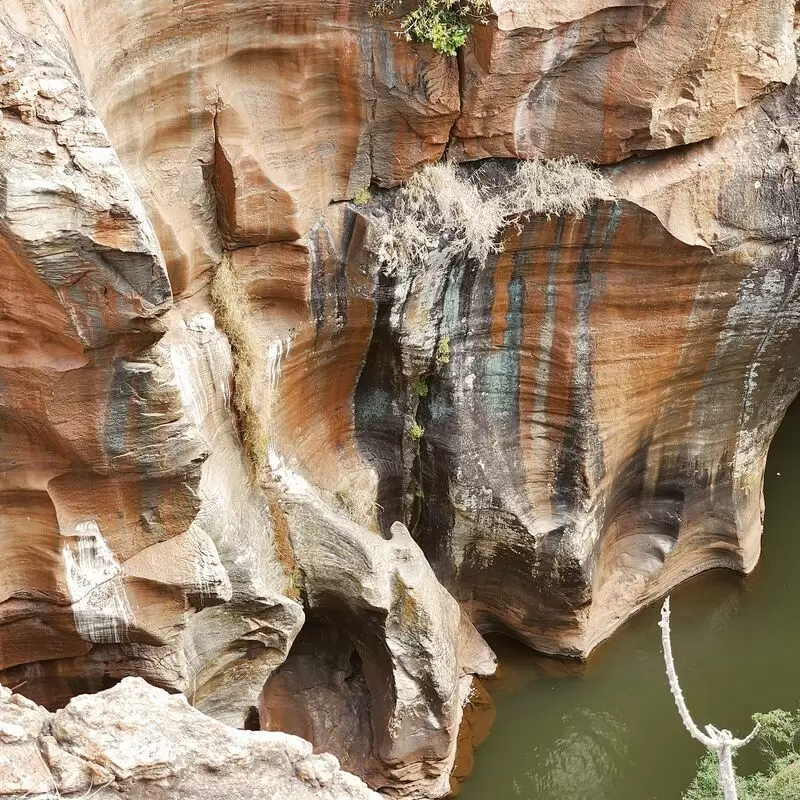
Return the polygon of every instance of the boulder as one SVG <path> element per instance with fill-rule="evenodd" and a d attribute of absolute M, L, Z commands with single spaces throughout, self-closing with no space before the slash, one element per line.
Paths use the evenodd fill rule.
<path fill-rule="evenodd" d="M 4 689 L 0 704 L 0 797 L 68 798 L 81 797 L 181 800 L 199 800 L 223 796 L 243 800 L 254 800 L 266 797 L 277 800 L 366 800 L 379 797 L 355 777 L 341 770 L 335 757 L 327 754 L 314 755 L 309 743 L 286 734 L 235 730 L 193 709 L 182 695 L 171 695 L 137 678 L 126 678 L 113 688 L 95 694 L 78 696 L 54 715 L 23 697 Z"/>

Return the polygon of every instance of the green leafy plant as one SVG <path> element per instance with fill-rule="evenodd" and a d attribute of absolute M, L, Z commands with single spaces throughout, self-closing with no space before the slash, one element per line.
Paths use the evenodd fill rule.
<path fill-rule="evenodd" d="M 411 383 L 411 389 L 413 393 L 417 396 L 421 398 L 427 396 L 429 392 L 429 388 L 427 382 L 422 378 L 421 378 Z"/>
<path fill-rule="evenodd" d="M 418 442 L 423 438 L 424 434 L 424 428 L 415 422 L 408 431 L 408 435 L 413 441 Z"/>
<path fill-rule="evenodd" d="M 800 737 L 800 711 L 793 713 L 779 709 L 764 713 L 753 714 L 752 720 L 760 726 L 756 739 L 768 760 L 768 766 L 764 771 L 745 776 L 736 775 L 736 788 L 740 800 L 800 800 L 800 755 L 797 750 Z M 699 763 L 697 775 L 683 796 L 683 800 L 722 800 L 723 792 L 720 786 L 716 758 L 710 753 L 704 756 Z"/>
<path fill-rule="evenodd" d="M 418 6 L 409 12 L 403 19 L 401 32 L 407 39 L 429 44 L 438 52 L 455 57 L 459 48 L 465 44 L 476 22 L 485 22 L 490 9 L 489 0 L 421 0 Z M 397 6 L 396 0 L 373 0 L 371 15 L 377 16 L 391 13 Z"/>
<path fill-rule="evenodd" d="M 436 354 L 436 361 L 438 368 L 450 362 L 450 357 L 451 353 L 450 346 L 450 338 L 446 336 L 442 338 L 438 346 Z"/>
<path fill-rule="evenodd" d="M 353 203 L 358 206 L 364 206 L 368 204 L 371 199 L 371 195 L 367 187 L 362 187 L 355 192 L 353 198 Z"/>

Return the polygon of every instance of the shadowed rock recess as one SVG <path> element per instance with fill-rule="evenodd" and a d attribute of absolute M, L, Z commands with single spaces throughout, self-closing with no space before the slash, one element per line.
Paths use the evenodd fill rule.
<path fill-rule="evenodd" d="M 441 797 L 448 793 L 462 715 L 476 676 L 492 673 L 495 659 L 478 632 L 504 631 L 545 652 L 584 657 L 635 611 L 689 576 L 716 566 L 751 571 L 760 551 L 763 470 L 770 440 L 800 385 L 800 202 L 800 88 L 795 81 L 795 10 L 791 0 L 493 0 L 494 14 L 453 58 L 395 35 L 397 19 L 371 16 L 362 0 L 119 0 L 4 0 L 0 11 L 0 679 L 53 711 L 83 693 L 108 689 L 132 674 L 174 693 L 222 723 L 297 733 L 390 797 Z M 387 230 L 394 230 L 405 180 L 443 157 L 462 164 L 453 173 L 489 207 L 515 178 L 516 160 L 564 157 L 596 162 L 608 184 L 583 215 L 518 216 L 485 259 L 455 244 L 452 233 L 428 231 L 415 259 L 387 260 Z M 296 738 L 227 733 L 231 749 L 286 748 L 310 758 Z M 56 746 L 38 727 L 24 746 L 46 755 Z M 369 797 L 356 783 L 308 797 Z M 310 771 L 339 774 L 328 756 Z M 306 797 L 291 786 L 279 797 Z"/>

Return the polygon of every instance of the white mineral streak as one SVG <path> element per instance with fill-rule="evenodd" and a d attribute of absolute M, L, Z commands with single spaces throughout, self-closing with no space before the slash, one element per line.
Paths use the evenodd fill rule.
<path fill-rule="evenodd" d="M 231 378 L 234 370 L 233 357 L 227 337 L 216 330 L 212 338 L 205 344 L 204 351 L 206 357 L 211 378 L 210 386 L 218 386 L 225 407 L 229 406 L 231 399 Z"/>
<path fill-rule="evenodd" d="M 202 391 L 198 391 L 198 387 L 202 387 L 203 383 L 201 376 L 197 374 L 198 354 L 195 348 L 190 345 L 182 344 L 175 344 L 169 348 L 170 358 L 175 377 L 175 381 L 181 397 L 182 404 L 188 411 L 191 421 L 197 428 L 201 430 L 206 411 L 202 404 L 203 396 Z"/>
<path fill-rule="evenodd" d="M 737 331 L 747 330 L 749 315 L 756 310 L 767 319 L 771 314 L 774 320 L 778 318 L 781 303 L 786 291 L 785 278 L 779 269 L 771 269 L 762 280 L 750 279 L 743 281 L 741 295 L 727 316 L 725 336 L 729 338 L 735 337 Z M 748 369 L 742 399 L 741 420 L 737 434 L 738 446 L 735 451 L 734 464 L 734 475 L 740 480 L 752 473 L 754 467 L 764 455 L 763 442 L 759 429 L 751 423 L 756 411 L 756 401 L 759 384 L 759 375 L 761 351 L 769 339 L 765 336 Z"/>
<path fill-rule="evenodd" d="M 542 76 L 547 74 L 569 61 L 580 38 L 581 26 L 574 23 L 565 27 L 560 34 L 546 41 L 542 49 L 542 62 L 540 68 Z M 537 90 L 542 91 L 537 81 L 529 89 L 520 99 L 517 105 L 514 126 L 514 145 L 517 150 L 524 152 L 532 150 L 530 140 L 530 127 L 529 122 L 526 118 L 530 94 Z M 541 125 L 537 131 L 538 135 L 542 135 L 551 130 L 555 120 L 556 108 L 558 104 L 552 88 L 546 84 L 546 90 L 551 99 L 546 106 L 546 112 L 549 119 Z"/>
<path fill-rule="evenodd" d="M 90 520 L 76 525 L 73 533 L 64 534 L 69 538 L 62 549 L 66 580 L 72 603 L 73 616 L 77 631 L 85 640 L 97 643 L 115 643 L 125 641 L 127 629 L 132 620 L 133 615 L 126 597 L 120 586 L 120 566 L 102 535 L 96 521 Z"/>
<path fill-rule="evenodd" d="M 283 339 L 276 339 L 268 345 L 266 362 L 267 374 L 267 382 L 269 389 L 269 404 L 273 403 L 276 399 L 278 386 L 282 371 L 282 362 L 290 357 L 292 337 L 287 337 Z M 286 467 L 284 460 L 277 452 L 274 419 L 270 413 L 268 427 L 268 461 L 271 471 L 289 488 L 295 490 L 302 490 L 305 486 L 305 481 L 301 480 L 304 486 L 300 487 L 296 480 L 298 476 Z"/>
<path fill-rule="evenodd" d="M 275 477 L 281 482 L 290 493 L 297 495 L 312 494 L 313 490 L 306 480 L 300 475 L 287 466 L 282 456 L 278 454 L 271 440 L 269 446 L 268 461 L 270 469 Z"/>
<path fill-rule="evenodd" d="M 291 337 L 275 340 L 268 346 L 267 353 L 267 370 L 268 384 L 272 398 L 277 388 L 282 370 L 282 363 L 284 359 L 288 359 L 291 349 Z"/>
<path fill-rule="evenodd" d="M 186 320 L 186 325 L 189 330 L 195 333 L 204 334 L 209 334 L 215 330 L 215 320 L 213 315 L 208 312 L 203 312 Z"/>

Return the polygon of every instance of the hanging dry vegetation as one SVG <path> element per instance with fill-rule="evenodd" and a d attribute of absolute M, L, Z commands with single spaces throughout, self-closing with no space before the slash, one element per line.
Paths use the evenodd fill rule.
<path fill-rule="evenodd" d="M 259 474 L 266 462 L 268 450 L 268 431 L 264 399 L 266 395 L 264 362 L 259 349 L 257 333 L 253 323 L 246 291 L 231 266 L 227 253 L 218 266 L 210 287 L 211 299 L 218 326 L 227 336 L 231 346 L 234 362 L 234 380 L 233 405 L 237 418 L 245 452 L 255 476 Z"/>
<path fill-rule="evenodd" d="M 434 249 L 446 251 L 452 257 L 468 257 L 483 262 L 489 255 L 502 250 L 501 233 L 511 224 L 519 224 L 533 216 L 573 215 L 582 217 L 595 199 L 614 199 L 615 193 L 613 185 L 592 167 L 573 158 L 549 160 L 532 160 L 521 162 L 509 176 L 491 186 L 483 184 L 475 176 L 467 177 L 452 162 L 427 166 L 413 176 L 398 194 L 383 229 L 379 245 L 379 260 L 390 271 L 401 265 L 425 265 Z"/>

